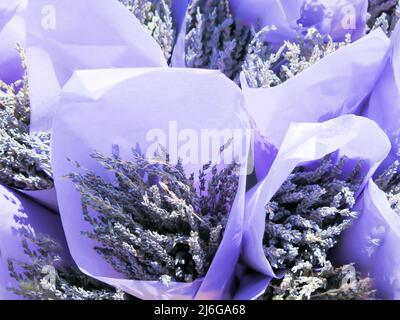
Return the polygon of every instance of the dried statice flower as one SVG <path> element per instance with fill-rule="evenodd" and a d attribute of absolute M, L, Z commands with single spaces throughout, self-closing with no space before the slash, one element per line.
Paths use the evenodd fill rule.
<path fill-rule="evenodd" d="M 174 25 L 171 6 L 172 0 L 118 0 L 122 3 L 134 14 L 141 23 L 145 29 L 149 31 L 152 36 L 160 46 L 167 61 L 170 60 L 173 50 L 176 33 L 176 26 Z"/>
<path fill-rule="evenodd" d="M 252 37 L 252 33 L 250 28 L 244 26 L 235 21 L 230 11 L 229 4 L 229 0 L 193 0 L 189 7 L 187 19 L 186 50 L 186 66 L 193 68 L 202 68 L 219 70 L 231 79 L 237 81 L 241 70 L 241 66 L 246 55 L 248 45 Z"/>
<path fill-rule="evenodd" d="M 367 23 L 369 31 L 372 31 L 376 29 L 380 28 L 389 36 L 390 36 L 396 25 L 400 17 L 400 0 L 369 0 L 368 19 Z"/>
<path fill-rule="evenodd" d="M 18 49 L 21 55 L 25 72 L 22 80 L 10 85 L 0 82 L 0 183 L 13 187 L 25 190 L 42 190 L 51 188 L 53 185 L 50 162 L 50 134 L 46 133 L 41 133 L 33 135 L 29 134 L 30 116 L 29 89 L 27 80 L 25 59 L 23 51 L 19 46 Z"/>
<path fill-rule="evenodd" d="M 29 232 L 21 230 L 23 248 L 26 255 L 30 258 L 30 262 L 24 262 L 9 259 L 8 264 L 10 274 L 17 282 L 19 286 L 7 288 L 17 295 L 30 300 L 123 300 L 129 298 L 120 290 L 116 290 L 101 283 L 85 275 L 76 267 L 68 267 L 64 266 L 60 253 L 61 249 L 57 242 L 45 235 L 41 234 L 34 236 Z"/>
<path fill-rule="evenodd" d="M 381 176 L 376 179 L 376 183 L 380 189 L 386 192 L 389 201 L 392 209 L 400 216 L 400 161 L 395 161 Z"/>
<path fill-rule="evenodd" d="M 246 78 L 248 85 L 252 88 L 267 88 L 276 86 L 297 75 L 329 54 L 350 43 L 350 35 L 347 36 L 346 41 L 342 42 L 334 42 L 330 36 L 324 36 L 319 33 L 316 28 L 309 28 L 304 36 L 298 36 L 296 41 L 285 41 L 283 45 L 277 50 L 270 46 L 268 42 L 268 34 L 276 28 L 268 26 L 258 32 L 249 45 L 248 53 L 243 66 L 243 72 Z"/>
<path fill-rule="evenodd" d="M 100 244 L 95 249 L 116 271 L 120 272 L 130 279 L 145 280 L 159 280 L 167 284 L 171 281 L 190 282 L 205 275 L 220 244 L 231 207 L 237 191 L 238 179 L 238 163 L 233 163 L 221 169 L 208 163 L 200 170 L 196 186 L 194 173 L 189 178 L 185 174 L 181 162 L 171 165 L 168 154 L 159 155 L 153 159 L 147 159 L 138 151 L 133 150 L 133 157 L 131 161 L 121 159 L 117 148 L 113 147 L 113 156 L 108 157 L 96 152 L 90 156 L 115 175 L 116 181 L 111 183 L 104 180 L 93 172 L 85 171 L 83 175 L 74 173 L 69 175 L 81 195 L 85 220 L 93 227 L 92 231 L 83 233 Z M 94 210 L 98 215 L 91 215 L 89 209 Z"/>
<path fill-rule="evenodd" d="M 342 297 L 348 299 L 370 295 L 369 281 L 362 279 L 354 271 L 351 288 L 342 285 L 341 280 L 344 276 L 345 270 L 350 270 L 352 266 L 344 266 L 335 269 L 329 260 L 328 251 L 335 246 L 339 237 L 358 217 L 358 213 L 352 210 L 355 203 L 355 193 L 359 188 L 362 180 L 360 172 L 362 165 L 360 161 L 356 164 L 352 173 L 344 178 L 342 170 L 347 158 L 341 158 L 335 165 L 330 156 L 326 156 L 315 170 L 307 170 L 303 167 L 297 167 L 266 206 L 267 213 L 264 240 L 264 252 L 272 267 L 278 272 L 287 271 L 286 276 L 281 280 L 274 280 L 266 296 L 272 299 L 311 299 L 317 296 L 337 299 Z"/>

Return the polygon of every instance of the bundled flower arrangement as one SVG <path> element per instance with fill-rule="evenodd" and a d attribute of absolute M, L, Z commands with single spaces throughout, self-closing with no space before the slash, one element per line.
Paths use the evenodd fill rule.
<path fill-rule="evenodd" d="M 115 145 L 113 157 L 108 157 L 96 152 L 90 156 L 106 169 L 113 172 L 117 180 L 117 184 L 110 184 L 92 172 L 81 174 L 74 173 L 69 176 L 82 197 L 83 212 L 86 220 L 93 228 L 86 235 L 100 244 L 95 250 L 118 271 L 130 279 L 143 280 L 160 280 L 167 284 L 172 280 L 179 282 L 190 282 L 205 275 L 219 247 L 238 187 L 238 164 L 234 163 L 221 170 L 209 163 L 203 166 L 198 175 L 199 186 L 194 186 L 194 175 L 187 177 L 181 162 L 174 165 L 170 164 L 168 154 L 152 159 L 147 159 L 138 151 L 133 151 L 133 161 L 121 160 Z M 89 213 L 88 207 L 101 215 L 93 218 Z"/>
<path fill-rule="evenodd" d="M 341 300 L 399 299 L 400 239 L 399 105 L 400 1 L 388 0 L 222 0 L 82 0 L 72 6 L 68 1 L 42 0 L 29 1 L 17 0 L 0 6 L 0 299 L 69 300 L 184 299 Z"/>

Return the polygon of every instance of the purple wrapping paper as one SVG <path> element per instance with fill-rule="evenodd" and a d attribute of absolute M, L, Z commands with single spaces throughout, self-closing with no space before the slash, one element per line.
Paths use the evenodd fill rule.
<path fill-rule="evenodd" d="M 0 186 L 0 273 L 0 300 L 17 299 L 21 299 L 21 297 L 15 295 L 6 289 L 8 287 L 16 285 L 15 281 L 9 275 L 7 263 L 8 259 L 15 259 L 28 262 L 27 257 L 23 251 L 21 239 L 17 230 L 24 229 L 35 234 L 38 232 L 49 235 L 53 238 L 58 240 L 61 245 L 65 244 L 60 218 L 41 206 L 33 202 L 17 192 L 4 187 Z"/>
<path fill-rule="evenodd" d="M 191 0 L 172 0 L 172 11 L 176 26 L 177 30 L 176 40 L 173 52 L 171 59 L 171 67 L 185 67 L 185 47 L 186 25 L 186 14 Z"/>
<path fill-rule="evenodd" d="M 390 47 L 384 60 L 385 64 L 379 80 L 372 89 L 371 97 L 367 103 L 365 110 L 363 111 L 363 115 L 377 122 L 390 138 L 392 145 L 392 149 L 390 154 L 383 164 L 381 169 L 383 170 L 392 164 L 395 160 L 399 159 L 400 151 L 400 78 L 399 74 L 400 68 L 400 26 L 397 26 L 392 34 Z"/>
<path fill-rule="evenodd" d="M 189 4 L 190 4 L 191 0 L 172 0 L 172 13 L 175 23 L 177 27 L 178 31 L 181 30 L 182 26 L 184 23 L 186 19 L 185 18 Z"/>
<path fill-rule="evenodd" d="M 23 73 L 19 55 L 16 49 L 16 44 L 18 43 L 23 46 L 25 43 L 25 24 L 24 15 L 27 0 L 2 0 L 0 3 L 0 80 L 8 84 L 13 82 L 22 78 L 22 73 Z"/>
<path fill-rule="evenodd" d="M 160 48 L 153 38 L 144 30 L 138 20 L 120 3 L 116 0 L 99 1 L 95 0 L 84 0 L 76 1 L 72 6 L 70 1 L 58 0 L 36 0 L 29 2 L 27 12 L 27 47 L 28 70 L 31 95 L 31 132 L 46 131 L 50 130 L 55 105 L 59 98 L 59 91 L 71 76 L 74 70 L 87 69 L 127 67 L 156 67 L 167 66 Z"/>
<path fill-rule="evenodd" d="M 246 25 L 252 25 L 258 27 L 262 27 L 274 25 L 277 30 L 268 34 L 268 40 L 273 43 L 280 44 L 287 40 L 294 40 L 298 32 L 298 24 L 301 24 L 306 29 L 310 27 L 316 27 L 320 33 L 327 35 L 331 35 L 334 40 L 341 41 L 345 39 L 346 34 L 350 34 L 353 41 L 359 39 L 365 34 L 365 30 L 368 0 L 259 0 L 230 0 L 231 9 L 235 17 L 240 21 Z"/>
<path fill-rule="evenodd" d="M 203 129 L 221 129 L 238 130 L 245 133 L 235 141 L 243 143 L 239 158 L 244 165 L 247 163 L 250 136 L 248 119 L 243 115 L 243 95 L 237 86 L 217 71 L 163 68 L 151 69 L 126 69 L 77 71 L 63 89 L 62 98 L 54 121 L 52 149 L 52 162 L 61 215 L 66 236 L 72 256 L 83 272 L 109 284 L 116 286 L 133 295 L 143 299 L 213 299 L 230 298 L 230 291 L 241 245 L 243 226 L 245 186 L 245 174 L 241 176 L 237 193 L 222 242 L 210 268 L 204 279 L 199 279 L 192 283 L 171 283 L 168 287 L 156 281 L 146 281 L 128 280 L 113 270 L 93 249 L 95 243 L 80 233 L 90 227 L 83 219 L 81 208 L 81 199 L 72 182 L 62 177 L 78 169 L 67 161 L 68 157 L 109 180 L 114 179 L 88 156 L 95 150 L 110 155 L 112 144 L 119 144 L 121 158 L 131 159 L 131 149 L 138 143 L 143 153 L 149 146 L 148 134 L 155 129 L 167 133 L 168 149 L 173 160 L 175 140 L 170 126 L 176 124 L 179 132 L 185 135 L 192 129 L 192 135 L 198 136 Z M 188 163 L 184 166 L 187 173 L 195 172 L 210 159 L 207 157 L 199 162 Z M 195 146 L 196 141 L 180 137 L 178 145 Z M 201 144 L 198 150 L 198 155 L 206 155 L 209 148 Z"/>
<path fill-rule="evenodd" d="M 19 192 L 27 196 L 37 202 L 37 203 L 42 205 L 56 213 L 59 211 L 58 207 L 56 191 L 54 187 L 53 188 L 45 190 L 40 190 L 30 191 L 17 189 Z"/>
<path fill-rule="evenodd" d="M 242 76 L 242 86 L 246 100 L 246 107 L 260 132 L 261 136 L 265 137 L 275 148 L 279 148 L 289 126 L 293 122 L 321 122 L 345 114 L 360 114 L 364 103 L 374 87 L 383 70 L 389 42 L 388 37 L 379 29 L 354 43 L 342 48 L 326 57 L 293 78 L 274 88 L 256 89 L 248 88 L 245 78 Z M 257 176 L 260 180 L 265 176 L 268 170 L 269 153 L 274 152 L 267 148 L 258 147 L 255 153 L 256 157 L 255 162 Z M 259 138 L 257 142 L 262 145 Z"/>
<path fill-rule="evenodd" d="M 287 1 L 283 0 L 229 0 L 231 9 L 234 17 L 241 23 L 248 26 L 254 26 L 257 30 L 267 26 L 275 26 L 276 30 L 268 33 L 268 41 L 278 46 L 280 46 L 286 40 L 292 40 L 296 37 L 297 31 L 297 25 L 296 21 L 300 18 L 300 13 L 302 4 L 302 0 Z"/>
<path fill-rule="evenodd" d="M 381 298 L 390 299 L 400 299 L 400 218 L 391 208 L 385 193 L 377 187 L 375 183 L 371 179 L 365 189 L 362 197 L 357 205 L 362 215 L 355 225 L 345 233 L 334 255 L 339 263 L 345 263 L 351 262 L 356 263 L 358 268 L 368 274 L 374 279 L 378 294 Z M 381 243 L 376 251 L 371 255 L 369 249 L 371 246 L 370 240 L 380 239 Z"/>
<path fill-rule="evenodd" d="M 273 25 L 285 32 L 291 34 L 296 27 L 296 22 L 299 18 L 303 0 L 286 1 L 278 0 L 229 0 L 231 9 L 234 16 L 243 24 L 256 26 L 259 22 L 261 28 L 268 25 Z"/>
<path fill-rule="evenodd" d="M 303 1 L 303 6 L 301 12 L 301 16 L 298 22 L 302 24 L 306 28 L 314 26 L 323 34 L 329 34 L 336 41 L 343 41 L 346 37 L 346 35 L 350 33 L 352 41 L 358 40 L 365 35 L 368 4 L 368 0 L 309 0 L 307 1 Z"/>
<path fill-rule="evenodd" d="M 246 194 L 245 217 L 245 229 L 243 238 L 242 261 L 246 262 L 250 268 L 264 275 L 264 284 L 268 278 L 276 277 L 264 254 L 263 247 L 263 240 L 265 225 L 265 204 L 268 203 L 296 166 L 306 162 L 320 159 L 329 154 L 339 150 L 339 156 L 345 155 L 351 159 L 360 158 L 366 160 L 369 166 L 369 170 L 365 176 L 365 184 L 389 152 L 390 148 L 390 143 L 384 132 L 371 120 L 353 115 L 347 115 L 321 123 L 295 123 L 291 124 L 284 138 L 278 154 L 267 176 Z M 242 286 L 252 288 L 262 281 L 257 274 L 252 282 L 250 275 Z"/>

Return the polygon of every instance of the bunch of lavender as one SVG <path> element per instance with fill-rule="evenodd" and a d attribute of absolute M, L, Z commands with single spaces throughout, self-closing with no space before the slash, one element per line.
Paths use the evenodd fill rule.
<path fill-rule="evenodd" d="M 386 192 L 388 199 L 393 210 L 400 216 L 400 172 L 399 168 L 400 168 L 400 161 L 395 161 L 380 177 L 376 179 L 376 183 L 380 189 Z"/>
<path fill-rule="evenodd" d="M 400 17 L 400 0 L 369 0 L 368 19 L 367 23 L 369 31 L 376 30 L 374 29 L 381 28 L 389 36 L 390 36 L 396 25 Z"/>
<path fill-rule="evenodd" d="M 8 261 L 10 275 L 17 281 L 18 286 L 7 289 L 22 297 L 32 300 L 123 300 L 128 297 L 121 291 L 111 288 L 83 274 L 75 267 L 65 267 L 59 254 L 61 249 L 57 243 L 49 237 L 41 234 L 34 236 L 26 230 L 21 232 L 23 248 L 25 253 L 30 259 L 29 263 L 11 260 Z"/>
<path fill-rule="evenodd" d="M 219 70 L 231 79 L 237 81 L 240 73 L 242 64 L 247 52 L 247 48 L 252 36 L 251 30 L 235 21 L 230 11 L 229 4 L 229 0 L 193 0 L 189 7 L 187 19 L 186 50 L 186 67 L 197 68 L 214 69 Z"/>
<path fill-rule="evenodd" d="M 286 41 L 278 50 L 274 50 L 268 43 L 268 34 L 276 28 L 267 26 L 258 32 L 249 45 L 248 53 L 243 65 L 243 72 L 246 78 L 248 85 L 253 88 L 267 88 L 276 86 L 295 76 L 320 60 L 329 54 L 350 43 L 350 35 L 347 36 L 346 41 L 342 42 L 334 42 L 330 36 L 323 36 L 314 28 L 310 28 L 304 36 L 299 35 L 295 42 Z"/>
<path fill-rule="evenodd" d="M 33 135 L 29 134 L 30 116 L 30 109 L 27 76 L 26 75 L 26 67 L 24 54 L 22 49 L 17 47 L 21 55 L 25 72 L 23 79 L 13 84 L 8 85 L 0 81 L 0 183 L 13 187 L 25 190 L 42 190 L 51 188 L 53 185 L 50 163 L 50 135 L 47 133 L 41 133 Z"/>
<path fill-rule="evenodd" d="M 175 165 L 171 164 L 166 153 L 153 159 L 145 159 L 140 152 L 134 150 L 132 162 L 120 158 L 118 148 L 113 146 L 113 157 L 107 157 L 96 152 L 90 156 L 115 175 L 116 183 L 107 182 L 93 172 L 88 171 L 83 174 L 74 173 L 69 175 L 81 195 L 85 220 L 91 224 L 93 231 L 83 233 L 98 242 L 99 246 L 95 248 L 113 268 L 130 279 L 145 280 L 160 280 L 167 284 L 171 281 L 190 282 L 205 275 L 219 246 L 233 201 L 236 195 L 238 182 L 237 164 L 233 163 L 220 170 L 210 164 L 205 165 L 199 172 L 199 179 L 196 188 L 194 173 L 189 178 L 185 174 L 181 162 Z M 95 216 L 89 214 L 89 207 L 99 214 Z"/>
<path fill-rule="evenodd" d="M 330 156 L 324 158 L 320 165 L 314 170 L 306 170 L 302 167 L 296 168 L 272 199 L 266 206 L 267 213 L 264 240 L 264 250 L 266 257 L 276 272 L 286 271 L 285 277 L 280 280 L 274 280 L 265 298 L 270 299 L 358 299 L 370 297 L 373 293 L 370 288 L 370 279 L 360 279 L 353 266 L 349 265 L 338 268 L 334 268 L 328 257 L 328 251 L 335 246 L 339 237 L 353 222 L 358 216 L 357 212 L 352 211 L 355 201 L 355 193 L 359 188 L 361 181 L 361 161 L 356 164 L 352 173 L 347 177 L 343 177 L 343 167 L 347 159 L 342 157 L 335 165 Z"/>
<path fill-rule="evenodd" d="M 171 57 L 174 45 L 176 30 L 176 26 L 174 26 L 172 15 L 171 4 L 172 0 L 120 0 L 137 18 L 141 23 L 150 33 L 160 46 L 164 54 L 165 58 L 169 61 Z"/>

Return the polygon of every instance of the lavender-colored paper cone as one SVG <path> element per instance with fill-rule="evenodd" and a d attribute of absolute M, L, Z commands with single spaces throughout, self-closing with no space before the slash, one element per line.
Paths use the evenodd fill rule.
<path fill-rule="evenodd" d="M 236 198 L 231 211 L 222 242 L 204 279 L 199 279 L 191 283 L 182 283 L 172 282 L 168 287 L 160 282 L 152 281 L 129 280 L 115 271 L 94 249 L 95 243 L 80 232 L 90 229 L 82 214 L 81 197 L 70 180 L 62 178 L 67 174 L 78 170 L 74 165 L 67 161 L 67 157 L 98 174 L 108 181 L 113 181 L 113 177 L 89 157 L 95 150 L 104 154 L 110 154 L 112 145 L 118 144 L 121 158 L 129 160 L 132 156 L 131 149 L 138 144 L 142 152 L 151 157 L 156 149 L 161 145 L 165 146 L 173 162 L 177 160 L 177 152 L 182 159 L 186 173 L 198 172 L 202 165 L 210 160 L 210 147 L 201 136 L 209 130 L 224 130 L 229 133 L 237 132 L 234 139 L 235 153 L 242 164 L 246 166 L 251 134 L 247 118 L 243 114 L 243 96 L 239 88 L 232 82 L 216 71 L 164 68 L 152 69 L 127 69 L 78 71 L 64 87 L 61 101 L 55 118 L 53 130 L 52 162 L 62 221 L 71 253 L 78 266 L 86 273 L 142 299 L 213 299 L 230 298 L 235 268 L 240 253 L 244 212 L 245 172 L 241 174 Z M 190 152 L 181 155 L 180 152 L 189 148 Z M 221 139 L 221 144 L 217 143 L 219 149 L 223 144 Z"/>
<path fill-rule="evenodd" d="M 365 34 L 368 0 L 257 0 L 230 0 L 230 5 L 236 19 L 246 25 L 251 25 L 260 28 L 274 25 L 277 30 L 268 34 L 268 40 L 272 43 L 280 45 L 286 40 L 294 40 L 299 33 L 303 31 L 299 26 L 300 23 L 304 29 L 315 27 L 321 34 L 330 35 L 335 41 L 343 41 L 348 33 L 354 42 Z"/>
<path fill-rule="evenodd" d="M 384 33 L 380 30 L 372 33 L 362 39 L 335 52 L 318 62 L 293 78 L 276 87 L 255 89 L 247 87 L 245 79 L 242 75 L 242 85 L 246 99 L 246 107 L 260 132 L 263 137 L 274 147 L 279 149 L 283 138 L 290 124 L 294 122 L 318 122 L 325 121 L 344 114 L 361 114 L 363 103 L 369 95 L 381 73 L 383 69 L 389 41 Z M 266 147 L 264 152 L 258 147 L 256 153 L 255 165 L 258 179 L 263 178 L 268 170 L 268 152 L 271 148 Z M 260 147 L 263 142 L 259 140 Z"/>
<path fill-rule="evenodd" d="M 101 1 L 93 0 L 84 0 L 76 1 L 72 6 L 70 1 L 56 0 L 37 0 L 29 2 L 27 13 L 27 47 L 28 71 L 31 96 L 31 132 L 50 131 L 55 105 L 59 98 L 60 90 L 75 70 L 82 69 L 125 67 L 154 67 L 167 66 L 160 47 L 134 16 L 120 3 L 116 0 Z"/>
<path fill-rule="evenodd" d="M 16 191 L 0 186 L 0 274 L 0 300 L 9 299 L 21 299 L 6 288 L 17 286 L 16 282 L 10 275 L 8 269 L 8 259 L 15 259 L 26 263 L 28 258 L 23 250 L 22 243 L 22 239 L 19 235 L 19 231 L 24 230 L 34 234 L 40 233 L 48 235 L 57 240 L 62 244 L 64 238 L 60 218 L 45 208 L 35 203 Z"/>
<path fill-rule="evenodd" d="M 338 150 L 339 156 L 346 156 L 351 159 L 360 159 L 365 160 L 368 166 L 360 192 L 369 179 L 386 156 L 390 149 L 390 143 L 384 132 L 372 120 L 352 115 L 347 115 L 321 123 L 295 123 L 291 124 L 284 138 L 278 154 L 267 176 L 246 194 L 245 219 L 245 228 L 243 240 L 242 260 L 246 262 L 250 268 L 268 277 L 272 278 L 276 276 L 265 256 L 263 248 L 263 242 L 266 214 L 265 206 L 272 198 L 286 180 L 295 167 L 304 163 L 319 159 Z M 248 280 L 248 285 L 255 285 L 252 282 Z"/>

